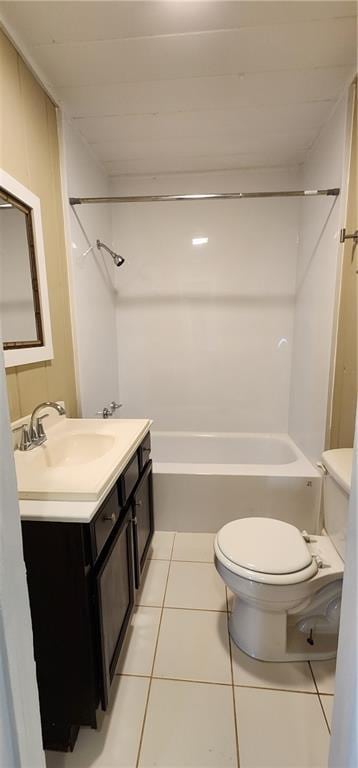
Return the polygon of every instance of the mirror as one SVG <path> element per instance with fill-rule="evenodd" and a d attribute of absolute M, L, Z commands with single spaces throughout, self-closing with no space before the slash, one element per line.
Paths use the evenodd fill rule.
<path fill-rule="evenodd" d="M 18 201 L 4 190 L 0 188 L 0 309 L 2 321 L 2 330 L 4 349 L 42 345 L 43 341 L 41 317 L 37 282 L 31 209 Z"/>
<path fill-rule="evenodd" d="M 53 358 L 45 261 L 43 246 L 40 201 L 33 193 L 3 171 L 0 171 L 0 312 L 5 360 L 5 366 L 19 365 Z"/>

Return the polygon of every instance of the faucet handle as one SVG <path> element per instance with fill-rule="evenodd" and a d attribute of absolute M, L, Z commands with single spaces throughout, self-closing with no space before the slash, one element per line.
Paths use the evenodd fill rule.
<path fill-rule="evenodd" d="M 114 411 L 122 407 L 122 403 L 117 403 L 117 402 L 113 400 L 110 404 L 109 407 L 112 413 L 112 415 Z"/>
<path fill-rule="evenodd" d="M 21 451 L 25 451 L 29 450 L 33 448 L 33 444 L 31 439 L 30 436 L 28 425 L 24 424 L 22 427 L 21 438 L 20 437 L 19 450 Z"/>
<path fill-rule="evenodd" d="M 47 436 L 42 423 L 44 418 L 45 419 L 50 415 L 47 413 L 37 417 L 36 422 L 37 443 L 38 445 L 46 441 L 47 440 Z"/>
<path fill-rule="evenodd" d="M 103 409 L 96 412 L 96 415 L 100 416 L 104 419 L 111 417 L 113 412 L 112 412 L 111 408 L 109 408 L 105 406 Z"/>
<path fill-rule="evenodd" d="M 96 415 L 102 416 L 102 418 L 106 419 L 112 417 L 115 410 L 116 410 L 122 407 L 122 404 L 119 404 L 114 401 L 113 401 L 107 406 L 106 406 L 101 410 L 96 412 Z"/>
<path fill-rule="evenodd" d="M 36 418 L 36 424 L 30 424 L 29 435 L 33 447 L 41 444 L 48 438 L 44 430 L 42 423 L 42 419 L 46 418 L 50 414 L 44 414 Z"/>
<path fill-rule="evenodd" d="M 38 437 L 37 428 L 34 424 L 30 422 L 29 429 L 29 436 L 30 440 L 33 445 L 37 443 Z"/>

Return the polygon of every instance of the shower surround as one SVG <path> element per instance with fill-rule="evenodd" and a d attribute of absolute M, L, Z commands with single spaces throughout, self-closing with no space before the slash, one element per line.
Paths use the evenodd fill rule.
<path fill-rule="evenodd" d="M 123 416 L 150 413 L 157 430 L 275 432 L 288 432 L 289 388 L 295 293 L 296 263 L 299 217 L 299 198 L 230 200 L 112 205 L 113 244 L 126 258 L 126 265 L 116 277 L 118 294 L 116 311 L 118 338 L 119 375 Z M 151 194 L 294 189 L 301 188 L 298 170 L 268 170 L 216 173 L 116 180 L 112 187 L 111 194 Z M 193 246 L 192 239 L 208 238 L 206 243 Z M 137 376 L 138 359 L 145 374 Z"/>

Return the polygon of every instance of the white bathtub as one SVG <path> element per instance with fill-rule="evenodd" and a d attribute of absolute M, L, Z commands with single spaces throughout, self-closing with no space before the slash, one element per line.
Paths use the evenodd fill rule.
<path fill-rule="evenodd" d="M 321 474 L 305 457 L 287 434 L 260 434 L 226 433 L 203 434 L 184 432 L 153 432 L 152 434 L 152 444 L 156 527 L 161 530 L 194 531 L 214 532 L 227 522 L 241 517 L 252 516 L 274 517 L 286 521 L 311 532 L 318 532 L 321 488 Z"/>

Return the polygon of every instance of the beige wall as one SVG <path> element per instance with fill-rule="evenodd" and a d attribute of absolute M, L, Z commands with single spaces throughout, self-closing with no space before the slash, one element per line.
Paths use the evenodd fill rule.
<path fill-rule="evenodd" d="M 54 359 L 51 361 L 8 369 L 7 378 L 10 412 L 12 420 L 29 413 L 36 404 L 43 400 L 65 400 L 69 415 L 76 415 L 76 396 L 67 268 L 61 194 L 58 139 L 56 120 L 56 108 L 31 73 L 5 35 L 0 30 L 0 167 L 26 186 L 41 199 L 41 205 L 54 352 Z"/>

